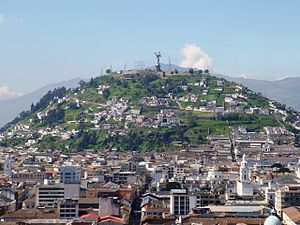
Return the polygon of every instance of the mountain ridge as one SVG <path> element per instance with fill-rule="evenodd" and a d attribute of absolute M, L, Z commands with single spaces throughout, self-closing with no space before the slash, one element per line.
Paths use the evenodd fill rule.
<path fill-rule="evenodd" d="M 29 109 L 31 104 L 34 103 L 38 102 L 40 98 L 48 92 L 48 91 L 58 87 L 66 86 L 66 88 L 73 88 L 79 85 L 79 81 L 83 79 L 79 78 L 74 78 L 72 79 L 63 81 L 50 84 L 47 85 L 38 89 L 27 94 L 25 94 L 19 97 L 7 99 L 5 100 L 0 100 L 0 127 L 4 126 L 4 125 L 12 120 L 21 112 Z"/>
<path fill-rule="evenodd" d="M 265 96 L 271 99 L 273 99 L 297 110 L 300 110 L 300 102 L 297 100 L 300 95 L 300 77 L 289 77 L 282 80 L 276 80 L 272 81 L 255 79 L 243 78 L 232 77 L 223 75 L 217 75 L 218 77 L 222 77 L 229 80 L 246 86 L 252 90 L 262 93 Z"/>

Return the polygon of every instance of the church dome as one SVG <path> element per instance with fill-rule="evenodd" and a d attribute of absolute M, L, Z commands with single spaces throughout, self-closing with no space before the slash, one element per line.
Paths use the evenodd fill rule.
<path fill-rule="evenodd" d="M 276 215 L 276 214 L 275 210 L 272 210 L 271 213 L 271 215 L 265 220 L 264 225 L 282 225 L 281 221 L 280 220 Z"/>

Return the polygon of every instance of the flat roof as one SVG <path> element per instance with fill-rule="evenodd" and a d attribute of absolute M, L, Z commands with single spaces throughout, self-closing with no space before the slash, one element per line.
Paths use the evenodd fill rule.
<path fill-rule="evenodd" d="M 204 206 L 202 207 L 197 207 L 197 209 L 205 209 L 210 208 L 208 209 L 212 212 L 224 212 L 235 213 L 233 212 L 242 213 L 246 213 L 259 211 L 265 208 L 267 209 L 266 207 L 262 206 Z"/>

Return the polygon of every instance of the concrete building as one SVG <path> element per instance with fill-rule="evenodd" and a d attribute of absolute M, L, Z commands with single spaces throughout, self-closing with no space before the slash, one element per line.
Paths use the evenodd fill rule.
<path fill-rule="evenodd" d="M 137 177 L 138 179 L 136 172 L 124 171 L 126 172 L 118 172 L 113 174 L 113 181 L 117 183 L 124 184 L 135 184 L 137 181 Z"/>
<path fill-rule="evenodd" d="M 57 204 L 64 199 L 64 185 L 60 184 L 55 184 L 51 185 L 37 185 L 36 196 L 36 206 L 39 207 L 51 208 L 55 208 L 59 205 Z"/>
<path fill-rule="evenodd" d="M 77 165 L 64 165 L 60 167 L 60 183 L 64 183 L 62 184 L 69 183 L 80 183 L 81 173 L 81 167 Z"/>
<path fill-rule="evenodd" d="M 101 217 L 105 216 L 114 215 L 120 216 L 120 205 L 117 197 L 100 197 L 99 200 L 99 213 Z"/>
<path fill-rule="evenodd" d="M 77 218 L 79 215 L 79 209 L 78 200 L 75 200 L 67 199 L 60 202 L 59 207 L 60 220 L 61 219 L 70 219 Z"/>
<path fill-rule="evenodd" d="M 53 184 L 48 184 L 42 185 L 38 184 L 36 188 L 36 206 L 38 207 L 53 208 L 57 208 L 59 203 L 63 201 L 65 199 L 69 199 L 78 198 L 79 196 L 79 184 L 63 184 L 51 183 Z"/>
<path fill-rule="evenodd" d="M 275 197 L 275 208 L 278 214 L 278 215 L 282 216 L 283 212 L 283 209 L 288 207 L 295 206 L 299 206 L 300 198 L 300 185 L 298 184 L 294 185 L 286 185 L 276 190 Z"/>
<path fill-rule="evenodd" d="M 284 224 L 289 225 L 300 225 L 300 207 L 290 207 L 283 209 L 283 214 L 282 219 Z"/>
<path fill-rule="evenodd" d="M 219 181 L 223 180 L 223 175 L 222 171 L 219 171 L 217 167 L 213 166 L 215 167 L 213 167 L 208 170 L 207 179 L 210 181 Z"/>
<path fill-rule="evenodd" d="M 170 198 L 170 213 L 176 215 L 187 215 L 192 209 L 196 207 L 203 206 L 211 204 L 217 205 L 221 203 L 220 202 L 219 196 L 214 194 L 201 192 L 189 192 L 185 189 L 174 189 L 169 193 L 171 193 Z"/>

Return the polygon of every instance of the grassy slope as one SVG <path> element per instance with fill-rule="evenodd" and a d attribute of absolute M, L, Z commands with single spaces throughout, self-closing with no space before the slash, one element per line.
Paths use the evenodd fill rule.
<path fill-rule="evenodd" d="M 177 148 L 171 145 L 171 141 L 182 141 L 192 144 L 198 144 L 207 143 L 207 135 L 229 134 L 230 130 L 229 126 L 244 126 L 250 130 L 259 130 L 266 126 L 279 126 L 278 120 L 268 115 L 260 115 L 250 116 L 242 114 L 238 117 L 229 121 L 217 119 L 215 113 L 208 113 L 192 112 L 181 110 L 175 102 L 171 102 L 170 106 L 178 108 L 177 115 L 181 118 L 182 126 L 166 127 L 158 129 L 150 128 L 140 128 L 133 125 L 131 126 L 127 136 L 118 136 L 110 137 L 107 130 L 103 130 L 91 129 L 92 125 L 89 121 L 93 119 L 92 112 L 85 114 L 84 118 L 89 122 L 85 124 L 68 124 L 66 123 L 58 124 L 63 126 L 65 131 L 76 129 L 81 129 L 80 135 L 77 139 L 63 140 L 49 136 L 45 136 L 43 140 L 36 145 L 41 149 L 49 148 L 67 151 L 74 149 L 77 150 L 83 148 L 99 149 L 109 147 L 115 147 L 122 151 L 129 150 L 137 150 L 139 151 L 150 150 L 172 149 Z M 170 92 L 179 97 L 185 96 L 189 93 L 193 93 L 199 95 L 199 99 L 205 99 L 207 102 L 216 100 L 218 106 L 223 106 L 225 94 L 237 93 L 232 89 L 233 83 L 225 81 L 223 92 L 216 91 L 217 85 L 217 81 L 215 77 L 200 75 L 196 75 L 182 76 L 178 75 L 162 79 L 156 77 L 140 78 L 128 81 L 123 79 L 119 76 L 109 76 L 99 77 L 82 85 L 83 92 L 71 91 L 66 95 L 73 100 L 60 106 L 65 111 L 64 121 L 77 120 L 82 117 L 83 112 L 87 112 L 91 109 L 95 112 L 99 111 L 98 106 L 105 103 L 107 99 L 111 99 L 115 96 L 129 100 L 129 105 L 137 108 L 141 107 L 140 100 L 142 97 L 155 95 L 158 97 L 164 97 Z M 207 95 L 201 95 L 203 88 L 194 86 L 189 87 L 188 91 L 184 91 L 181 86 L 191 83 L 200 82 L 203 78 L 207 79 L 210 90 Z M 248 106 L 268 107 L 267 101 L 249 92 Z M 143 115 L 154 117 L 159 112 L 160 108 L 144 106 L 142 112 Z M 105 84 L 110 86 L 109 93 L 106 97 L 98 94 L 96 88 L 101 84 Z M 70 103 L 74 104 L 76 98 L 86 102 L 82 108 L 78 109 L 70 109 Z M 194 103 L 182 103 L 183 108 L 189 105 L 200 106 L 205 103 L 200 102 Z M 46 126 L 40 123 L 34 124 L 36 128 Z M 122 126 L 124 122 L 116 122 Z M 34 118 L 35 114 L 28 116 Z M 22 121 L 28 121 L 28 117 Z"/>

